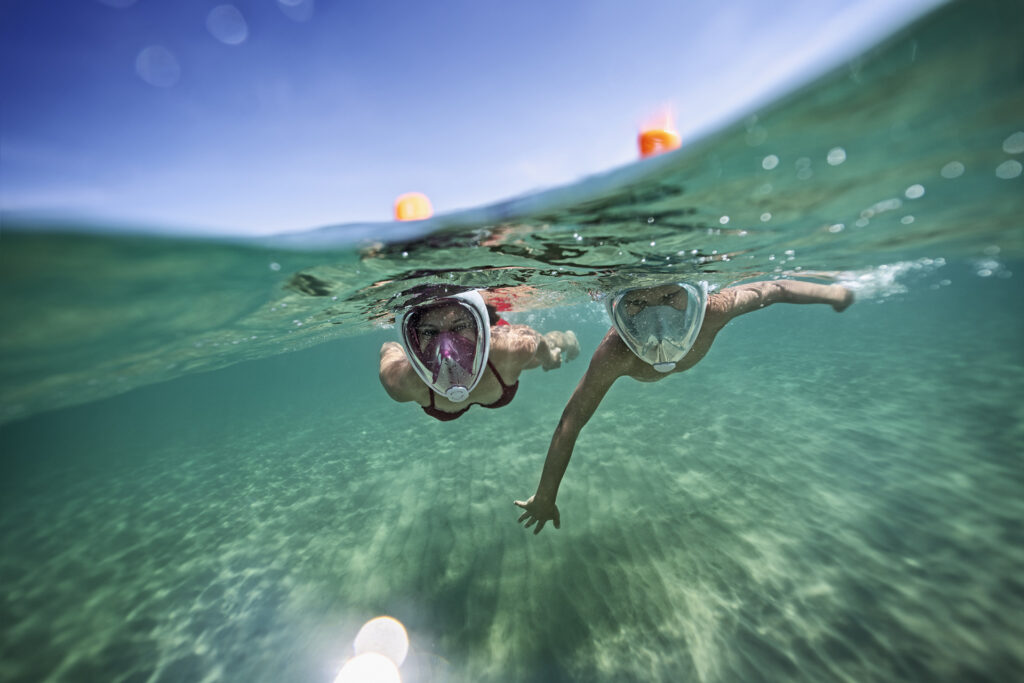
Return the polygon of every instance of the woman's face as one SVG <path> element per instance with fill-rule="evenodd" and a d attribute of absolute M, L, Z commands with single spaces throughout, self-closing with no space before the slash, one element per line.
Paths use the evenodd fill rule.
<path fill-rule="evenodd" d="M 686 308 L 688 299 L 686 291 L 678 285 L 670 284 L 630 292 L 625 295 L 619 304 L 627 316 L 635 316 L 649 306 L 670 306 L 681 311 Z"/>
<path fill-rule="evenodd" d="M 421 352 L 443 332 L 451 332 L 459 335 L 475 344 L 477 331 L 472 316 L 461 306 L 457 304 L 429 309 L 421 314 L 416 326 L 416 330 Z"/>

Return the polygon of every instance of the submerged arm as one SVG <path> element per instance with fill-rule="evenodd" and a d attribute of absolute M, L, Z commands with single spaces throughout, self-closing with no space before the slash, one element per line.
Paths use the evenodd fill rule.
<path fill-rule="evenodd" d="M 526 521 L 527 528 L 537 522 L 534 532 L 538 534 L 548 520 L 552 520 L 556 528 L 560 528 L 560 517 L 555 502 L 560 484 L 566 470 L 579 434 L 596 410 L 602 399 L 616 379 L 626 373 L 628 359 L 621 354 L 630 354 L 616 333 L 610 332 L 595 352 L 588 369 L 575 390 L 564 410 L 551 440 L 536 493 L 526 501 L 515 501 L 516 505 L 526 510 L 518 521 Z"/>
<path fill-rule="evenodd" d="M 831 305 L 836 312 L 841 312 L 853 302 L 854 296 L 852 291 L 840 285 L 827 285 L 795 280 L 779 280 L 748 283 L 724 289 L 716 298 L 724 302 L 727 316 L 731 318 L 777 303 L 809 304 L 822 303 Z"/>
<path fill-rule="evenodd" d="M 574 332 L 570 331 L 563 332 L 559 331 L 553 331 L 539 336 L 536 352 L 523 369 L 530 369 L 541 366 L 545 371 L 560 367 L 562 363 L 572 360 L 579 355 L 579 343 Z"/>
<path fill-rule="evenodd" d="M 564 333 L 549 333 L 543 336 L 531 327 L 524 325 L 514 325 L 492 328 L 492 351 L 498 351 L 515 369 L 516 373 L 538 367 L 548 370 L 560 367 L 562 360 L 562 350 L 556 343 L 561 337 L 554 336 Z"/>

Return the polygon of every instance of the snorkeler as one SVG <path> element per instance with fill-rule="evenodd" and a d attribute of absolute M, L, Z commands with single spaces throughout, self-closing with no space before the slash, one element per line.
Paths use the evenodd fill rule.
<path fill-rule="evenodd" d="M 474 404 L 486 408 L 500 408 L 511 402 L 518 388 L 520 372 L 537 367 L 548 370 L 560 367 L 562 362 L 574 359 L 579 353 L 579 344 L 574 332 L 550 332 L 542 336 L 527 325 L 511 325 L 499 318 L 493 307 L 487 306 L 478 290 L 431 297 L 407 310 L 397 321 L 403 345 L 389 341 L 382 346 L 380 354 L 380 380 L 390 397 L 398 402 L 417 402 L 429 416 L 442 421 L 454 420 L 464 414 Z"/>
<path fill-rule="evenodd" d="M 691 368 L 706 355 L 719 331 L 732 319 L 775 303 L 828 304 L 840 313 L 854 301 L 853 292 L 840 285 L 824 285 L 802 281 L 780 280 L 755 282 L 726 288 L 709 296 L 705 284 L 676 283 L 623 290 L 606 300 L 613 325 L 595 352 L 588 368 L 565 407 L 550 444 L 536 493 L 525 501 L 514 501 L 524 511 L 518 520 L 529 527 L 536 523 L 535 535 L 550 521 L 560 529 L 560 516 L 555 500 L 578 436 L 616 379 L 625 375 L 642 382 L 654 382 Z"/>

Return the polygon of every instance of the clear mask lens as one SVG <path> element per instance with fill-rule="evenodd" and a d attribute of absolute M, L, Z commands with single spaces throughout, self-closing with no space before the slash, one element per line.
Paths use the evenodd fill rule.
<path fill-rule="evenodd" d="M 613 298 L 609 305 L 609 313 L 620 336 L 630 349 L 640 358 L 662 372 L 668 372 L 688 353 L 696 339 L 703 321 L 707 298 L 705 285 L 697 286 L 681 283 L 674 292 L 668 285 L 644 289 L 628 290 Z M 659 303 L 667 299 L 672 303 Z"/>
<path fill-rule="evenodd" d="M 478 292 L 473 291 L 441 299 L 429 304 L 422 305 L 404 314 L 400 324 L 403 344 L 410 363 L 417 374 L 432 390 L 456 402 L 464 401 L 483 375 L 489 353 L 490 331 L 486 308 L 482 298 Z M 454 308 L 456 312 L 449 316 L 443 314 L 425 324 L 423 319 L 435 311 Z"/>

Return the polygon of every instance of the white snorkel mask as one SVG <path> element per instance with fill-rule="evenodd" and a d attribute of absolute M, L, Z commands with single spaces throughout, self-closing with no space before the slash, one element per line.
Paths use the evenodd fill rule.
<path fill-rule="evenodd" d="M 483 376 L 489 354 L 490 342 L 489 316 L 482 296 L 476 290 L 458 294 L 441 296 L 415 306 L 400 315 L 399 324 L 401 339 L 408 359 L 416 373 L 430 389 L 456 403 L 465 401 Z M 452 311 L 439 316 L 430 314 L 441 309 Z"/>
<path fill-rule="evenodd" d="M 609 316 L 620 337 L 632 352 L 659 372 L 666 373 L 675 369 L 676 365 L 690 350 L 696 341 L 704 319 L 708 297 L 706 281 L 697 284 L 675 283 L 660 286 L 625 289 L 606 300 Z"/>

